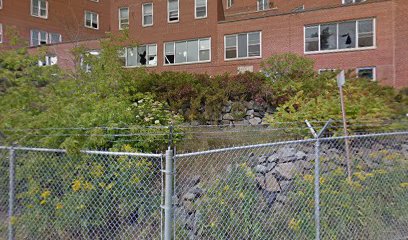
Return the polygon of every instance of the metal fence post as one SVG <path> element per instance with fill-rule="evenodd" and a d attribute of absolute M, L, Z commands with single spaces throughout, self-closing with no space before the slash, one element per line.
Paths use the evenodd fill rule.
<path fill-rule="evenodd" d="M 9 194 L 8 223 L 8 240 L 13 240 L 14 238 L 13 218 L 14 212 L 15 191 L 15 150 L 12 146 L 9 151 Z"/>
<path fill-rule="evenodd" d="M 314 188 L 315 208 L 315 214 L 316 240 L 320 240 L 320 142 L 319 137 L 316 138 L 315 147 L 315 168 L 314 175 L 315 173 L 314 180 Z"/>
<path fill-rule="evenodd" d="M 173 225 L 174 227 L 173 220 L 173 177 L 174 171 L 173 156 L 173 152 L 174 151 L 169 148 L 166 152 L 166 156 L 165 165 L 166 165 L 165 172 L 165 194 L 164 199 L 165 197 L 164 208 L 165 213 L 164 224 L 164 240 L 171 240 L 173 235 Z"/>

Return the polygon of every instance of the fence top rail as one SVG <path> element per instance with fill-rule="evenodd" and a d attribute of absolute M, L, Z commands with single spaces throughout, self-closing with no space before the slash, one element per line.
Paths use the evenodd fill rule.
<path fill-rule="evenodd" d="M 283 145 L 294 144 L 300 144 L 305 143 L 316 142 L 317 140 L 322 141 L 337 140 L 348 139 L 363 138 L 374 137 L 389 136 L 408 135 L 408 131 L 404 131 L 402 132 L 379 133 L 373 134 L 354 135 L 348 136 L 331 137 L 317 138 L 319 139 L 314 138 L 302 140 L 285 141 L 269 143 L 250 145 L 232 147 L 216 149 L 196 152 L 179 154 L 176 154 L 175 157 L 189 157 L 193 156 L 202 155 L 232 151 L 240 150 L 244 150 L 258 148 L 277 146 Z"/>
<path fill-rule="evenodd" d="M 106 151 L 86 150 L 82 150 L 79 152 L 86 154 L 104 155 L 115 156 L 130 156 L 145 157 L 149 157 L 160 158 L 164 156 L 163 154 L 144 153 L 124 152 L 114 152 Z M 46 152 L 61 153 L 66 153 L 67 151 L 63 149 L 40 148 L 21 147 L 15 146 L 17 147 L 5 146 L 0 146 L 0 149 L 5 149 L 10 150 L 10 149 L 26 151 Z"/>

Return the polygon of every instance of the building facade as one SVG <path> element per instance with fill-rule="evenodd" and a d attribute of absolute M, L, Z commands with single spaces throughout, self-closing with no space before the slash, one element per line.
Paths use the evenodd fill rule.
<path fill-rule="evenodd" d="M 15 5 L 14 0 L 3 0 L 3 7 L 0 11 L 0 22 L 3 26 L 12 25 L 14 20 L 31 22 L 27 24 L 19 24 L 26 27 L 23 36 L 33 42 L 31 29 L 40 29 L 42 25 L 46 31 L 52 33 L 61 32 L 62 43 L 52 45 L 52 51 L 58 59 L 57 63 L 66 68 L 72 68 L 74 64 L 69 50 L 78 43 L 86 45 L 96 55 L 99 41 L 89 40 L 101 38 L 107 32 L 118 33 L 124 29 L 128 31 L 130 38 L 138 43 L 137 47 L 126 47 L 120 54 L 124 67 L 146 67 L 153 71 L 184 71 L 214 74 L 229 72 L 234 73 L 245 71 L 259 71 L 261 61 L 272 55 L 288 52 L 304 55 L 314 60 L 316 70 L 323 71 L 342 69 L 349 70 L 360 77 L 366 77 L 397 88 L 408 86 L 408 43 L 405 39 L 408 35 L 408 21 L 404 18 L 408 9 L 408 1 L 402 0 L 218 0 L 101 0 L 97 2 L 89 0 L 76 0 L 82 4 L 72 4 L 72 13 L 68 16 L 62 5 L 57 5 L 58 0 L 26 0 L 26 15 L 30 16 L 30 1 L 47 1 L 49 20 L 31 16 L 32 20 L 9 14 L 22 8 Z M 64 19 L 83 19 L 70 24 L 60 24 L 51 19 L 61 19 L 60 15 Z M 69 32 L 62 29 L 73 26 L 79 29 L 75 38 L 69 38 Z M 55 12 L 50 8 L 55 5 Z"/>

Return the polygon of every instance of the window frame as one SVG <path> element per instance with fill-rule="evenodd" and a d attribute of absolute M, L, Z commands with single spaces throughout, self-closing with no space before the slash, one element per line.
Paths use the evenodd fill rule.
<path fill-rule="evenodd" d="M 91 29 L 98 30 L 99 30 L 100 25 L 99 22 L 99 15 L 98 13 L 86 10 L 84 12 L 84 27 Z M 92 27 L 92 23 L 93 23 L 92 17 L 91 18 L 91 26 L 87 26 L 86 23 L 87 19 L 86 16 L 88 12 L 89 14 L 90 12 L 91 16 L 93 15 L 91 14 L 96 14 L 97 22 L 96 20 L 97 26 L 97 28 Z"/>
<path fill-rule="evenodd" d="M 0 23 L 0 44 L 4 43 L 3 42 L 3 34 L 4 36 L 3 31 L 3 25 L 4 24 Z"/>
<path fill-rule="evenodd" d="M 224 35 L 224 61 L 233 61 L 249 59 L 257 59 L 262 58 L 262 31 L 253 31 L 249 32 L 246 32 L 231 34 Z M 249 46 L 248 35 L 252 33 L 259 33 L 259 40 L 260 50 L 260 54 L 259 56 L 255 56 L 239 57 L 238 55 L 239 51 L 238 42 L 238 35 L 242 34 L 246 34 L 247 36 L 247 56 L 249 52 Z M 229 36 L 234 36 L 235 34 L 236 40 L 236 57 L 234 58 L 227 58 L 226 55 L 226 38 Z"/>
<path fill-rule="evenodd" d="M 3 0 L 0 0 L 0 9 L 4 8 L 3 7 Z"/>
<path fill-rule="evenodd" d="M 147 2 L 142 4 L 142 26 L 145 27 L 153 26 L 154 24 L 154 3 L 152 2 Z M 152 14 L 151 12 L 152 19 L 152 23 L 150 24 L 146 24 L 144 18 L 145 16 L 149 16 L 150 15 L 145 15 L 145 5 L 151 5 L 152 7 Z"/>
<path fill-rule="evenodd" d="M 157 44 L 155 43 L 151 43 L 149 44 L 143 44 L 133 47 L 126 47 L 124 48 L 125 60 L 125 66 L 123 66 L 121 67 L 128 68 L 132 68 L 149 67 L 157 67 L 158 65 L 158 55 Z M 151 65 L 147 64 L 143 65 L 139 64 L 141 65 L 135 64 L 137 65 L 128 66 L 128 49 L 131 48 L 136 48 L 136 52 L 138 52 L 138 48 L 141 47 L 145 47 L 146 49 L 146 56 L 150 56 L 149 52 L 148 51 L 149 46 L 155 46 L 156 50 L 156 63 L 155 65 Z M 150 61 L 146 59 L 148 63 Z"/>
<path fill-rule="evenodd" d="M 120 30 L 124 30 L 129 28 L 130 24 L 130 11 L 129 7 L 119 7 L 118 10 L 118 25 L 119 23 L 118 28 Z M 121 10 L 123 9 L 127 9 L 128 14 L 127 21 L 127 28 L 123 28 L 122 25 L 122 20 L 126 19 L 124 18 L 122 18 L 121 15 Z M 98 20 L 98 28 L 99 26 L 99 18 Z"/>
<path fill-rule="evenodd" d="M 31 0 L 30 3 L 30 14 L 33 18 L 34 17 L 45 19 L 48 19 L 48 0 Z M 41 14 L 41 10 L 40 3 L 41 1 L 45 1 L 45 12 L 46 12 L 45 16 L 42 16 Z M 38 6 L 38 11 L 39 12 L 35 13 L 39 15 L 35 15 L 33 7 L 34 7 L 34 1 L 37 1 L 39 5 L 38 4 L 39 8 Z"/>
<path fill-rule="evenodd" d="M 211 37 L 204 37 L 202 38 L 198 38 L 183 40 L 164 42 L 163 43 L 163 66 L 171 66 L 184 65 L 193 64 L 210 63 L 212 60 L 212 41 Z M 190 41 L 194 41 L 197 40 L 198 44 L 198 51 L 197 55 L 198 57 L 198 61 L 193 61 L 187 62 L 189 61 L 178 63 L 177 64 L 175 60 L 176 58 L 176 43 L 180 43 L 185 42 L 186 44 Z M 200 41 L 204 41 L 202 40 L 208 40 L 209 42 L 209 49 L 204 49 L 209 51 L 209 60 L 204 60 L 200 61 Z M 174 63 L 166 63 L 166 49 L 165 45 L 169 43 L 173 43 Z"/>
<path fill-rule="evenodd" d="M 257 11 L 262 11 L 269 10 L 269 0 L 257 0 Z M 267 3 L 266 8 L 264 8 L 260 9 L 261 3 L 260 5 L 260 1 L 262 1 L 262 6 L 265 6 L 265 3 Z"/>
<path fill-rule="evenodd" d="M 310 25 L 305 25 L 303 29 L 303 50 L 305 55 L 318 54 L 343 52 L 358 51 L 372 50 L 377 48 L 377 29 L 376 18 L 366 18 L 362 19 L 348 20 L 343 21 L 322 23 Z M 356 29 L 356 34 L 355 39 L 356 43 L 354 48 L 348 48 L 340 49 L 339 46 L 338 33 L 339 35 L 339 24 L 348 22 L 354 22 L 356 26 L 355 31 Z M 321 50 L 321 25 L 329 25 L 334 23 L 336 26 L 336 44 L 337 48 L 329 50 Z M 358 47 L 359 43 L 359 28 L 358 26 L 360 21 L 366 21 L 368 20 L 372 20 L 373 30 L 373 46 L 363 47 Z M 318 51 L 306 51 L 306 28 L 312 28 L 317 26 L 318 30 Z"/>
<path fill-rule="evenodd" d="M 347 0 L 342 0 L 342 4 L 345 5 L 352 4 L 356 4 L 366 2 L 366 0 L 361 0 L 361 2 L 355 2 L 358 0 L 352 0 L 352 3 L 348 3 L 344 2 Z"/>
<path fill-rule="evenodd" d="M 228 9 L 232 7 L 233 3 L 234 0 L 226 0 L 226 9 Z"/>
<path fill-rule="evenodd" d="M 178 23 L 180 20 L 180 0 L 176 0 L 177 2 L 177 20 L 170 21 L 170 13 L 169 9 L 170 5 L 170 0 L 167 0 L 167 22 L 170 23 Z"/>
<path fill-rule="evenodd" d="M 194 0 L 194 11 L 195 19 L 204 19 L 208 17 L 208 0 L 204 0 L 205 2 L 205 15 L 203 16 L 197 16 L 197 1 L 199 0 Z"/>
<path fill-rule="evenodd" d="M 372 79 L 366 78 L 372 81 L 377 81 L 377 70 L 375 66 L 369 66 L 367 67 L 360 67 L 356 68 L 355 73 L 356 71 L 356 77 L 359 79 L 363 79 L 365 78 L 360 78 L 359 75 L 359 71 L 364 70 L 372 70 L 373 72 L 373 77 Z"/>

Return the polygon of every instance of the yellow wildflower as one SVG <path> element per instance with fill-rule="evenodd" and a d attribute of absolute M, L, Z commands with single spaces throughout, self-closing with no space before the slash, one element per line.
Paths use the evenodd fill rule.
<path fill-rule="evenodd" d="M 112 183 L 108 184 L 109 185 L 105 188 L 108 190 L 112 189 L 114 187 L 115 183 Z"/>
<path fill-rule="evenodd" d="M 93 184 L 87 181 L 83 184 L 83 186 L 84 190 L 89 191 L 94 189 L 93 185 L 91 185 Z"/>
<path fill-rule="evenodd" d="M 41 198 L 46 199 L 51 195 L 51 191 L 47 190 L 42 193 L 41 194 Z"/>
<path fill-rule="evenodd" d="M 402 182 L 404 183 L 400 183 L 400 187 L 404 188 L 408 188 L 408 182 Z"/>
<path fill-rule="evenodd" d="M 357 177 L 360 181 L 365 181 L 366 177 L 364 173 L 365 172 L 355 172 L 353 175 Z"/>
<path fill-rule="evenodd" d="M 320 177 L 319 181 L 321 185 L 322 184 L 325 183 L 326 179 L 324 177 Z"/>
<path fill-rule="evenodd" d="M 44 205 L 48 202 L 45 200 L 44 200 L 40 201 L 41 206 L 42 205 Z"/>
<path fill-rule="evenodd" d="M 297 220 L 293 218 L 289 221 L 288 227 L 289 225 L 289 228 L 295 231 L 298 231 L 300 228 L 300 220 Z"/>
<path fill-rule="evenodd" d="M 57 203 L 56 208 L 58 210 L 62 209 L 63 208 L 63 204 L 59 203 Z"/>
<path fill-rule="evenodd" d="M 131 178 L 131 182 L 135 184 L 141 183 L 140 182 L 141 180 L 140 179 L 136 174 L 133 174 Z"/>
<path fill-rule="evenodd" d="M 305 174 L 307 175 L 304 175 L 303 179 L 307 182 L 312 183 L 314 179 L 315 178 L 311 175 L 309 174 Z"/>
<path fill-rule="evenodd" d="M 80 190 L 81 186 L 81 181 L 79 180 L 75 180 L 72 185 L 72 188 L 74 192 L 76 192 Z"/>
<path fill-rule="evenodd" d="M 227 185 L 224 187 L 224 191 L 228 191 L 230 189 L 229 185 Z"/>
<path fill-rule="evenodd" d="M 239 198 L 244 199 L 245 195 L 242 191 L 241 193 L 240 191 Z"/>
<path fill-rule="evenodd" d="M 102 188 L 103 188 L 107 185 L 103 182 L 100 182 L 98 185 Z"/>

